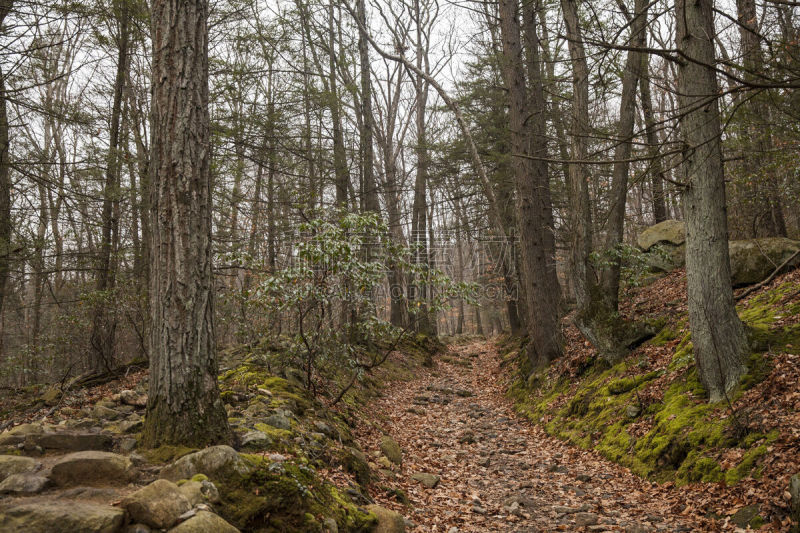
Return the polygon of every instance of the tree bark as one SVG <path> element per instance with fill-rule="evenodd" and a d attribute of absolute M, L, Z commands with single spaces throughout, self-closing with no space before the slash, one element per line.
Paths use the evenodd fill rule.
<path fill-rule="evenodd" d="M 6 102 L 5 73 L 0 68 L 0 321 L 1 323 L 12 249 L 11 242 L 12 227 L 11 222 L 11 192 L 9 127 Z M 13 0 L 0 0 L 0 27 L 13 7 Z M 2 355 L 2 340 L 0 336 L 0 355 Z"/>
<path fill-rule="evenodd" d="M 544 117 L 546 113 L 539 60 L 539 47 L 534 10 L 529 6 L 525 13 L 525 37 L 528 56 L 527 72 L 530 78 L 530 95 L 525 80 L 526 66 L 523 62 L 518 0 L 499 0 L 499 11 L 503 50 L 503 75 L 508 90 L 509 120 L 513 156 L 512 163 L 517 192 L 516 209 L 520 237 L 523 290 L 526 300 L 526 325 L 530 338 L 526 354 L 534 368 L 542 367 L 561 355 L 560 328 L 559 319 L 560 291 L 555 269 L 553 221 L 549 185 Z"/>
<path fill-rule="evenodd" d="M 684 153 L 683 170 L 687 183 L 684 193 L 684 206 L 686 225 L 686 257 L 689 317 L 695 358 L 700 376 L 712 402 L 720 401 L 738 382 L 745 370 L 744 361 L 748 351 L 744 328 L 736 313 L 731 285 L 731 274 L 728 251 L 728 237 L 725 188 L 720 140 L 721 130 L 718 103 L 718 88 L 715 69 L 713 10 L 712 0 L 676 0 L 677 44 L 679 52 L 687 58 L 679 66 L 677 83 L 681 133 Z"/>
<path fill-rule="evenodd" d="M 215 351 L 211 229 L 211 193 L 208 70 L 208 4 L 206 0 L 153 0 L 151 21 L 153 45 L 151 131 L 151 219 L 152 237 L 150 303 L 152 326 L 150 333 L 150 380 L 148 405 L 142 439 L 145 446 L 154 447 L 164 444 L 199 446 L 233 441 L 218 388 Z"/>

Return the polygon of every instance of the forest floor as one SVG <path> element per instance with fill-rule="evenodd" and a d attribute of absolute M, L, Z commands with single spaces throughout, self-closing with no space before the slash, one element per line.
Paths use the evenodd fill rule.
<path fill-rule="evenodd" d="M 356 436 L 364 450 L 378 456 L 382 434 L 390 434 L 403 449 L 403 465 L 394 472 L 383 471 L 387 483 L 400 486 L 407 495 L 414 511 L 410 513 L 394 496 L 376 484 L 372 495 L 383 505 L 406 514 L 414 524 L 412 531 L 451 532 L 626 531 L 630 532 L 710 530 L 700 517 L 682 516 L 680 512 L 685 506 L 684 490 L 651 483 L 612 462 L 546 435 L 542 429 L 517 415 L 506 395 L 508 378 L 495 344 L 483 340 L 461 345 L 451 345 L 435 369 L 422 371 L 415 380 L 395 383 L 374 403 L 376 424 L 366 427 Z M 441 478 L 432 489 L 411 478 L 416 473 L 428 473 Z"/>

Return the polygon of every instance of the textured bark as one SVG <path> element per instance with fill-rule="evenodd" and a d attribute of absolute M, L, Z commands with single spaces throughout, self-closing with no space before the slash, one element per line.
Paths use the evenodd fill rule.
<path fill-rule="evenodd" d="M 119 25 L 118 57 L 110 124 L 109 148 L 106 160 L 106 176 L 103 194 L 102 223 L 102 239 L 100 245 L 100 255 L 97 262 L 97 276 L 95 289 L 101 297 L 94 311 L 92 330 L 90 336 L 90 365 L 94 371 L 110 371 L 114 363 L 115 341 L 117 322 L 116 314 L 107 297 L 107 291 L 113 291 L 116 284 L 116 248 L 115 243 L 118 239 L 119 227 L 120 177 L 121 166 L 119 154 L 122 108 L 125 82 L 127 78 L 129 34 L 129 19 L 126 0 L 122 0 L 115 5 L 115 12 Z"/>
<path fill-rule="evenodd" d="M 218 389 L 215 353 L 211 232 L 211 192 L 207 29 L 208 3 L 204 0 L 155 0 L 152 5 L 152 35 L 153 43 L 151 133 L 151 218 L 152 238 L 150 300 L 152 327 L 150 331 L 150 375 L 149 398 L 142 442 L 151 448 L 164 444 L 204 445 L 231 441 L 232 437 Z"/>
<path fill-rule="evenodd" d="M 358 43 L 360 63 L 361 115 L 360 141 L 362 160 L 362 176 L 364 195 L 364 207 L 366 211 L 379 212 L 379 206 L 377 190 L 374 174 L 373 119 L 371 81 L 371 70 L 369 54 L 369 44 L 365 35 L 366 29 L 366 9 L 364 0 L 356 0 L 357 15 L 359 19 L 359 38 Z"/>
<path fill-rule="evenodd" d="M 645 124 L 646 138 L 649 156 L 653 159 L 649 162 L 649 171 L 652 187 L 652 206 L 654 217 L 654 222 L 658 223 L 668 219 L 668 215 L 664 191 L 664 172 L 661 158 L 658 155 L 660 144 L 653 108 L 650 78 L 648 70 L 649 54 L 642 52 L 641 57 L 642 64 L 639 77 L 640 94 L 640 101 Z"/>
<path fill-rule="evenodd" d="M 2 315 L 5 298 L 5 290 L 9 269 L 11 250 L 11 188 L 9 150 L 9 128 L 6 103 L 5 76 L 4 72 L 0 68 L 0 323 L 2 323 Z M 12 0 L 0 0 L 0 26 L 11 9 L 13 4 Z M 0 337 L 0 349 L 3 341 Z"/>
<path fill-rule="evenodd" d="M 508 90 L 509 120 L 513 156 L 512 163 L 517 192 L 516 212 L 520 237 L 523 290 L 526 300 L 526 324 L 530 338 L 527 355 L 534 367 L 542 367 L 561 355 L 559 319 L 560 291 L 555 269 L 554 253 L 555 249 L 551 201 L 549 191 L 548 165 L 544 160 L 547 155 L 545 131 L 545 111 L 534 9 L 526 10 L 525 34 L 528 64 L 523 63 L 519 6 L 516 0 L 502 0 L 498 3 L 503 47 L 503 76 Z M 526 67 L 530 80 L 530 94 L 525 79 Z"/>
<path fill-rule="evenodd" d="M 331 0 L 328 7 L 329 23 L 328 57 L 329 63 L 329 96 L 332 127 L 334 164 L 336 192 L 336 206 L 342 208 L 347 208 L 348 192 L 350 181 L 345 148 L 338 90 L 338 84 L 336 71 L 335 38 L 336 33 L 335 22 L 335 12 L 334 8 L 335 2 Z"/>
<path fill-rule="evenodd" d="M 678 50 L 689 59 L 678 65 L 678 102 L 681 113 L 680 131 L 684 145 L 684 173 L 687 183 L 684 198 L 686 229 L 686 258 L 689 314 L 694 354 L 700 377 L 712 401 L 719 401 L 734 387 L 745 370 L 744 362 L 748 349 L 743 326 L 736 313 L 730 280 L 725 188 L 720 140 L 721 129 L 717 97 L 718 91 L 714 57 L 712 0 L 676 0 Z"/>
<path fill-rule="evenodd" d="M 636 91 L 642 66 L 641 53 L 636 50 L 644 47 L 648 0 L 635 0 L 634 15 L 630 24 L 631 30 L 628 44 L 633 47 L 627 54 L 625 69 L 623 75 L 619 119 L 612 175 L 611 202 L 607 228 L 606 250 L 615 251 L 623 241 L 630 166 L 629 159 L 631 155 L 636 111 L 635 103 Z M 617 312 L 620 282 L 621 263 L 615 253 L 608 268 L 603 271 L 602 279 L 604 296 L 612 313 Z"/>

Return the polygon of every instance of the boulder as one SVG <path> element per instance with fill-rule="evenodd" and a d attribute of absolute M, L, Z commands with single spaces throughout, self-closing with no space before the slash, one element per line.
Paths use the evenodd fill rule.
<path fill-rule="evenodd" d="M 148 398 L 146 394 L 140 394 L 132 390 L 122 390 L 119 394 L 120 401 L 124 404 L 136 407 L 142 408 L 146 407 Z"/>
<path fill-rule="evenodd" d="M 239 533 L 239 530 L 215 514 L 207 511 L 200 510 L 192 517 L 173 528 L 169 530 L 169 533 Z"/>
<path fill-rule="evenodd" d="M 22 443 L 28 435 L 39 434 L 43 433 L 44 429 L 41 424 L 32 423 L 28 424 L 22 424 L 7 430 L 0 434 L 0 445 L 12 445 Z"/>
<path fill-rule="evenodd" d="M 373 531 L 373 533 L 405 533 L 405 522 L 402 515 L 398 513 L 375 504 L 366 506 L 366 510 L 372 514 L 377 518 L 377 526 Z"/>
<path fill-rule="evenodd" d="M 96 419 L 110 420 L 114 420 L 122 416 L 122 413 L 116 410 L 100 404 L 98 404 L 93 407 L 92 412 L 92 417 Z"/>
<path fill-rule="evenodd" d="M 134 521 L 159 529 L 166 529 L 176 524 L 180 516 L 191 509 L 192 505 L 178 486 L 171 482 L 163 479 L 159 479 L 127 496 L 122 500 L 121 505 Z"/>
<path fill-rule="evenodd" d="M 27 457 L 8 455 L 0 455 L 0 481 L 4 480 L 11 475 L 30 472 L 37 468 L 38 464 L 34 459 Z"/>
<path fill-rule="evenodd" d="M 125 513 L 122 509 L 107 506 L 71 501 L 65 502 L 47 501 L 43 502 L 23 504 L 9 508 L 0 513 L 0 531 L 7 533 L 72 533 L 81 532 L 104 533 L 114 533 L 120 529 L 124 521 Z"/>
<path fill-rule="evenodd" d="M 55 484 L 62 486 L 91 485 L 114 485 L 127 484 L 131 479 L 133 474 L 130 460 L 124 456 L 108 452 L 92 451 L 82 451 L 66 455 L 53 465 L 51 473 L 51 478 Z"/>
<path fill-rule="evenodd" d="M 48 478 L 44 476 L 30 473 L 22 473 L 18 474 L 12 474 L 0 483 L 0 494 L 6 494 L 25 495 L 36 494 L 44 490 L 49 482 Z"/>
<path fill-rule="evenodd" d="M 429 489 L 433 489 L 439 484 L 440 480 L 440 476 L 432 474 L 419 472 L 412 475 L 411 479 L 421 484 L 425 487 Z"/>
<path fill-rule="evenodd" d="M 175 481 L 192 478 L 195 474 L 202 473 L 213 479 L 223 479 L 232 475 L 245 475 L 250 472 L 250 467 L 232 447 L 224 445 L 210 447 L 182 457 L 170 465 L 163 468 L 160 474 L 159 478 Z"/>
<path fill-rule="evenodd" d="M 385 456 L 393 463 L 397 465 L 402 464 L 402 450 L 396 441 L 391 436 L 385 435 L 381 437 L 380 449 L 384 456 Z"/>
<path fill-rule="evenodd" d="M 291 422 L 289 418 L 282 414 L 276 413 L 269 416 L 264 422 L 269 425 L 278 429 L 287 430 L 291 430 Z"/>
<path fill-rule="evenodd" d="M 218 503 L 220 498 L 218 490 L 214 484 L 206 479 L 201 481 L 189 481 L 180 486 L 181 493 L 185 496 L 192 506 L 209 503 Z"/>
<path fill-rule="evenodd" d="M 68 431 L 61 431 L 57 432 L 27 435 L 25 443 L 32 445 L 39 446 L 46 450 L 76 451 L 99 450 L 110 450 L 113 444 L 113 438 L 109 435 L 97 433 L 88 433 Z"/>
<path fill-rule="evenodd" d="M 263 450 L 269 448 L 272 443 L 272 439 L 262 431 L 253 430 L 243 435 L 240 440 L 241 447 L 247 449 L 252 449 Z"/>
<path fill-rule="evenodd" d="M 731 270 L 732 286 L 737 287 L 757 283 L 768 277 L 776 268 L 789 259 L 800 250 L 800 241 L 783 238 L 763 238 L 749 240 L 733 241 L 729 242 L 729 251 Z M 796 255 L 786 268 L 791 268 L 800 265 L 800 255 Z"/>
<path fill-rule="evenodd" d="M 366 455 L 360 450 L 350 447 L 345 447 L 341 457 L 341 462 L 344 470 L 354 475 L 358 483 L 362 485 L 368 485 L 371 480 L 371 472 Z"/>
<path fill-rule="evenodd" d="M 791 497 L 790 502 L 790 508 L 792 517 L 796 522 L 800 522 L 800 474 L 796 474 L 790 479 L 789 492 Z"/>
<path fill-rule="evenodd" d="M 680 246 L 685 242 L 686 238 L 685 222 L 676 220 L 667 220 L 649 227 L 642 231 L 639 235 L 637 241 L 638 246 L 644 251 L 647 251 L 657 244 L 663 243 L 675 246 Z"/>

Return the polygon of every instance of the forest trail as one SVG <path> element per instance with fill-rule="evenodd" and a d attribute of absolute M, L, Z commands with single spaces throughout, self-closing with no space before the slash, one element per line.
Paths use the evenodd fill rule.
<path fill-rule="evenodd" d="M 374 486 L 401 486 L 412 504 L 405 508 L 383 490 L 375 489 L 372 495 L 383 505 L 402 513 L 415 524 L 410 531 L 455 533 L 497 531 L 520 532 L 561 531 L 696 531 L 704 528 L 678 513 L 683 505 L 678 491 L 648 482 L 591 452 L 578 449 L 548 436 L 538 427 L 516 414 L 504 394 L 507 369 L 503 368 L 495 346 L 490 342 L 482 341 L 452 346 L 438 358 L 436 367 L 422 372 L 413 380 L 394 384 L 373 405 L 378 424 L 362 429 L 358 437 L 365 451 L 377 457 L 383 431 L 395 439 L 403 450 L 403 464 L 391 474 L 383 469 L 384 478 Z M 432 474 L 441 478 L 433 489 L 411 479 L 419 472 Z"/>

